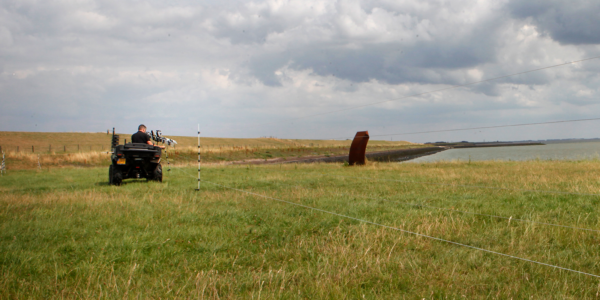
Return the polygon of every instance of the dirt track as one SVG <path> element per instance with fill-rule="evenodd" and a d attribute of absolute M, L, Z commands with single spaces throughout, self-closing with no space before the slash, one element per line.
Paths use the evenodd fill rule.
<path fill-rule="evenodd" d="M 367 159 L 375 161 L 404 161 L 436 153 L 448 149 L 445 147 L 425 147 L 427 148 L 406 149 L 392 150 L 373 152 L 366 154 Z M 321 155 L 319 156 L 310 156 L 295 158 L 284 158 L 262 159 L 253 159 L 241 161 L 234 161 L 228 164 L 267 164 L 290 163 L 313 163 L 317 162 L 332 163 L 338 163 L 348 161 L 348 155 L 327 156 Z"/>

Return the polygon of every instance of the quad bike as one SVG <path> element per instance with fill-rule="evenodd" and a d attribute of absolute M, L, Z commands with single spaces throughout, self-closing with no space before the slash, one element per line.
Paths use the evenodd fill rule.
<path fill-rule="evenodd" d="M 119 136 L 114 134 L 114 128 L 112 144 L 113 152 L 111 158 L 112 163 L 109 168 L 109 184 L 119 186 L 124 179 L 134 178 L 136 179 L 145 178 L 149 180 L 162 182 L 163 175 L 161 163 L 161 148 L 147 144 L 135 143 L 127 143 L 123 145 L 119 145 Z"/>

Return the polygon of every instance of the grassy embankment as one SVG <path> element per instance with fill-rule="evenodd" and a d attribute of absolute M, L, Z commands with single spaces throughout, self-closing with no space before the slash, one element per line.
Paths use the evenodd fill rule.
<path fill-rule="evenodd" d="M 104 133 L 48 133 L 26 132 L 0 132 L 0 145 L 6 153 L 8 161 L 7 165 L 8 169 L 35 169 L 38 165 L 38 154 L 42 167 L 75 166 L 109 166 L 110 160 L 107 151 L 110 145 L 111 136 Z M 320 155 L 329 156 L 347 154 L 351 141 L 323 140 L 289 140 L 269 138 L 243 139 L 203 137 L 201 141 L 201 153 L 203 162 L 210 163 L 259 159 L 284 158 L 290 158 Z M 186 165 L 197 162 L 197 137 L 189 137 L 169 136 L 179 142 L 174 148 L 169 146 L 168 153 L 172 164 L 179 165 Z M 386 141 L 370 141 L 367 151 L 378 151 L 422 147 L 422 145 L 401 141 L 394 142 Z M 121 143 L 130 138 L 129 134 L 121 134 Z"/>
<path fill-rule="evenodd" d="M 106 168 L 65 168 L 40 171 L 20 170 L 0 178 L 0 288 L 3 298 L 277 298 L 302 298 L 457 299 L 461 298 L 542 299 L 589 299 L 598 297 L 600 290 L 599 279 L 444 243 L 280 202 L 221 188 L 204 182 L 201 192 L 195 192 L 195 168 L 176 168 L 165 174 L 165 183 L 130 181 L 120 187 L 106 186 Z M 214 166 L 203 169 L 203 179 L 284 200 L 508 254 L 600 275 L 600 237 L 598 232 L 556 227 L 513 220 L 518 218 L 600 230 L 598 196 L 590 196 L 476 188 L 457 185 L 474 185 L 533 190 L 553 190 L 584 193 L 599 193 L 600 161 L 530 161 L 526 162 L 452 162 L 425 164 L 373 164 L 363 167 L 344 167 L 338 164 L 255 166 Z M 401 204 L 406 202 L 511 217 L 507 220 Z M 454 184 L 440 185 L 337 177 L 333 175 Z"/>

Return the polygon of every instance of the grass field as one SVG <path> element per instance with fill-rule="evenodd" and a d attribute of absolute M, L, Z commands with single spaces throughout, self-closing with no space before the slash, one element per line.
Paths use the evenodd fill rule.
<path fill-rule="evenodd" d="M 409 163 L 395 164 L 372 163 L 364 167 L 345 167 L 340 164 L 245 166 L 212 166 L 204 168 L 202 190 L 196 193 L 195 168 L 176 168 L 165 174 L 165 183 L 129 181 L 121 187 L 107 186 L 107 168 L 67 168 L 38 171 L 18 170 L 0 178 L 0 282 L 1 298 L 175 298 L 222 299 L 241 298 L 286 299 L 290 298 L 445 299 L 597 299 L 600 291 L 600 282 L 597 278 L 454 245 L 258 196 L 263 195 L 356 218 L 541 262 L 600 275 L 600 232 L 545 225 L 539 222 L 600 230 L 599 196 L 530 191 L 537 190 L 595 194 L 599 192 L 600 161 L 529 161 L 525 162 L 448 162 L 424 164 Z M 511 219 L 502 219 L 451 211 L 447 209 L 503 216 Z M 209 182 L 252 192 L 248 194 L 214 185 Z M 533 220 L 539 223 L 519 221 L 515 219 Z"/>

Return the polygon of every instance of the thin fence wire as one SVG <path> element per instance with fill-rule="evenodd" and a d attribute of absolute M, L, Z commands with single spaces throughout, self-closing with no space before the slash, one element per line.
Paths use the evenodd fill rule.
<path fill-rule="evenodd" d="M 596 59 L 600 58 L 600 56 L 596 56 L 583 59 L 549 66 L 520 72 L 477 81 L 471 82 L 465 84 L 455 85 L 439 89 L 418 93 L 413 94 L 392 99 L 375 102 L 367 104 L 350 107 L 342 109 L 319 113 L 299 117 L 289 118 L 284 122 L 288 122 L 308 118 L 352 110 L 376 105 L 389 102 L 398 101 L 404 99 L 416 97 L 434 93 L 449 90 L 457 89 L 457 88 L 469 86 L 481 83 L 493 81 L 510 77 L 544 70 L 577 63 Z M 263 125 L 276 123 L 280 123 L 283 121 L 273 121 L 275 122 L 258 123 L 255 125 Z"/>
<path fill-rule="evenodd" d="M 391 200 L 387 198 L 381 198 L 363 195 L 342 193 L 338 193 L 334 195 L 340 196 L 355 197 L 387 202 L 392 203 L 400 204 L 408 206 L 432 208 L 433 209 L 450 211 L 464 214 L 468 214 L 481 216 L 493 218 L 503 219 L 511 221 L 526 222 L 534 224 L 566 228 L 570 229 L 587 231 L 600 233 L 600 230 L 580 227 L 565 225 L 550 223 L 536 221 L 525 219 L 502 216 L 472 212 L 440 207 L 417 203 L 413 203 L 405 202 L 397 200 Z M 286 185 L 287 186 L 305 189 L 309 189 L 307 187 L 300 185 L 295 185 L 278 182 L 278 184 Z M 259 180 L 266 183 L 271 181 L 267 181 Z M 429 200 L 428 198 L 423 200 Z"/>
<path fill-rule="evenodd" d="M 341 214 L 281 199 L 264 195 L 230 187 L 210 181 L 204 179 L 203 181 L 210 184 L 228 189 L 253 195 L 309 209 L 349 219 L 402 232 L 434 240 L 472 249 L 523 261 L 541 265 L 557 269 L 598 278 L 600 278 L 599 275 L 559 266 L 520 257 L 470 245 L 456 242 L 411 231 L 354 217 Z M 431 206 L 407 203 L 401 203 L 408 205 L 422 206 L 431 208 L 454 211 L 461 213 L 471 214 L 517 221 L 534 223 L 544 225 L 596 232 L 600 232 L 599 230 L 556 224 L 540 222 L 529 220 L 516 218 L 491 215 L 441 208 Z M 340 193 L 340 195 L 352 197 L 362 197 L 377 200 L 389 200 L 366 196 L 352 195 Z M 183 175 L 188 176 L 195 179 L 195 177 L 181 170 Z M 307 188 L 302 186 L 295 186 L 301 188 Z"/>
<path fill-rule="evenodd" d="M 339 193 L 336 195 L 341 196 L 356 197 L 374 200 L 383 201 L 417 207 L 425 207 L 440 210 L 450 211 L 464 214 L 468 214 L 501 219 L 520 222 L 526 222 L 534 224 L 580 230 L 594 232 L 600 232 L 600 230 L 580 227 L 558 224 L 536 221 L 525 219 L 502 216 L 452 209 L 440 207 L 417 203 L 411 203 L 395 200 L 391 200 L 387 198 L 380 198 L 362 195 Z M 532 190 L 503 188 L 487 187 L 483 186 L 485 188 L 490 188 L 502 190 L 534 192 L 557 193 L 561 193 L 579 195 L 585 195 L 600 196 L 597 194 L 586 194 L 555 191 Z M 334 175 L 323 173 L 319 174 L 323 176 L 330 176 L 347 178 L 366 179 L 380 180 L 380 179 L 365 177 L 357 177 L 338 175 Z M 306 189 L 307 187 L 299 185 L 292 185 L 279 182 L 278 184 Z M 196 179 L 196 178 L 182 170 L 183 175 Z M 458 186 L 463 187 L 463 185 L 441 184 L 442 185 Z M 424 182 L 405 181 L 409 183 L 422 183 Z M 468 187 L 474 187 L 481 188 L 482 186 L 465 186 Z M 262 181 L 266 183 L 270 181 Z"/>
<path fill-rule="evenodd" d="M 167 172 L 170 172 L 171 170 L 171 166 L 169 161 L 168 150 L 166 146 L 165 148 L 165 152 L 167 164 Z"/>
<path fill-rule="evenodd" d="M 403 180 L 387 179 L 367 177 L 359 177 L 339 175 L 335 175 L 323 173 L 319 173 L 322 175 L 329 176 L 350 178 L 359 179 L 365 179 L 381 181 L 396 182 L 408 183 L 423 184 L 459 187 L 469 188 L 486 189 L 498 190 L 515 191 L 524 192 L 545 193 L 556 194 L 569 195 L 592 196 L 600 196 L 600 194 L 590 193 L 582 193 L 548 190 L 522 189 L 518 189 L 499 187 L 472 185 L 453 184 L 445 183 L 428 182 Z"/>
<path fill-rule="evenodd" d="M 443 210 L 466 214 L 476 215 L 485 217 L 502 219 L 511 221 L 524 222 L 535 224 L 565 228 L 570 229 L 594 232 L 600 233 L 600 230 L 566 225 L 552 223 L 542 222 L 532 220 L 502 216 L 496 215 L 473 212 L 440 207 L 417 203 L 413 203 L 405 202 L 397 200 L 391 200 L 387 198 L 380 198 L 363 195 L 340 193 L 336 195 L 341 196 L 356 197 L 374 200 L 383 201 L 400 204 L 408 206 L 419 207 L 425 207 L 439 210 Z M 307 189 L 307 187 L 300 185 L 295 185 L 278 182 L 280 184 L 292 187 Z M 183 172 L 187 177 L 196 178 L 184 172 Z M 331 176 L 335 176 L 337 175 L 321 174 L 319 175 Z M 262 182 L 269 182 L 271 181 L 266 181 L 262 180 Z"/>
<path fill-rule="evenodd" d="M 357 221 L 363 223 L 377 226 L 405 233 L 434 240 L 480 251 L 506 257 L 527 262 L 541 265 L 557 269 L 597 278 L 600 278 L 600 275 L 585 272 L 568 268 L 528 259 L 487 249 L 474 246 L 423 234 L 387 225 L 366 220 L 326 210 L 301 204 L 252 192 L 227 186 L 209 181 L 203 180 L 204 182 L 227 189 L 249 194 L 267 199 L 273 200 L 292 205 L 344 218 Z"/>
<path fill-rule="evenodd" d="M 600 118 L 590 118 L 586 119 L 564 120 L 555 121 L 541 122 L 533 123 L 511 124 L 506 125 L 486 126 L 481 127 L 461 128 L 454 129 L 436 130 L 428 131 L 412 132 L 400 133 L 388 134 L 384 134 L 370 135 L 371 137 L 380 136 L 387 136 L 410 135 L 417 134 L 436 133 L 443 132 L 464 131 L 468 130 L 489 129 L 497 128 L 514 127 L 529 126 L 540 125 L 577 122 L 592 121 L 600 120 Z"/>
<path fill-rule="evenodd" d="M 467 185 L 446 183 L 419 181 L 406 180 L 388 179 L 368 177 L 361 177 L 340 175 L 323 173 L 319 173 L 319 175 L 334 177 L 340 177 L 358 179 L 366 179 L 380 181 L 397 182 L 406 183 L 423 184 L 434 185 L 447 186 L 468 188 L 479 189 L 483 189 L 500 190 L 521 192 L 544 193 L 566 195 L 591 196 L 595 197 L 600 196 L 600 194 L 592 193 L 583 193 L 549 190 L 523 189 L 519 189 L 500 187 L 489 186 L 475 185 Z M 304 174 L 310 174 L 309 172 Z"/>
<path fill-rule="evenodd" d="M 103 151 L 110 150 L 110 146 L 102 144 L 64 144 L 56 145 L 52 144 L 44 145 L 28 145 L 24 146 L 11 144 L 12 145 L 1 145 L 0 149 L 5 152 L 32 153 L 73 153 L 78 152 L 99 151 Z"/>

